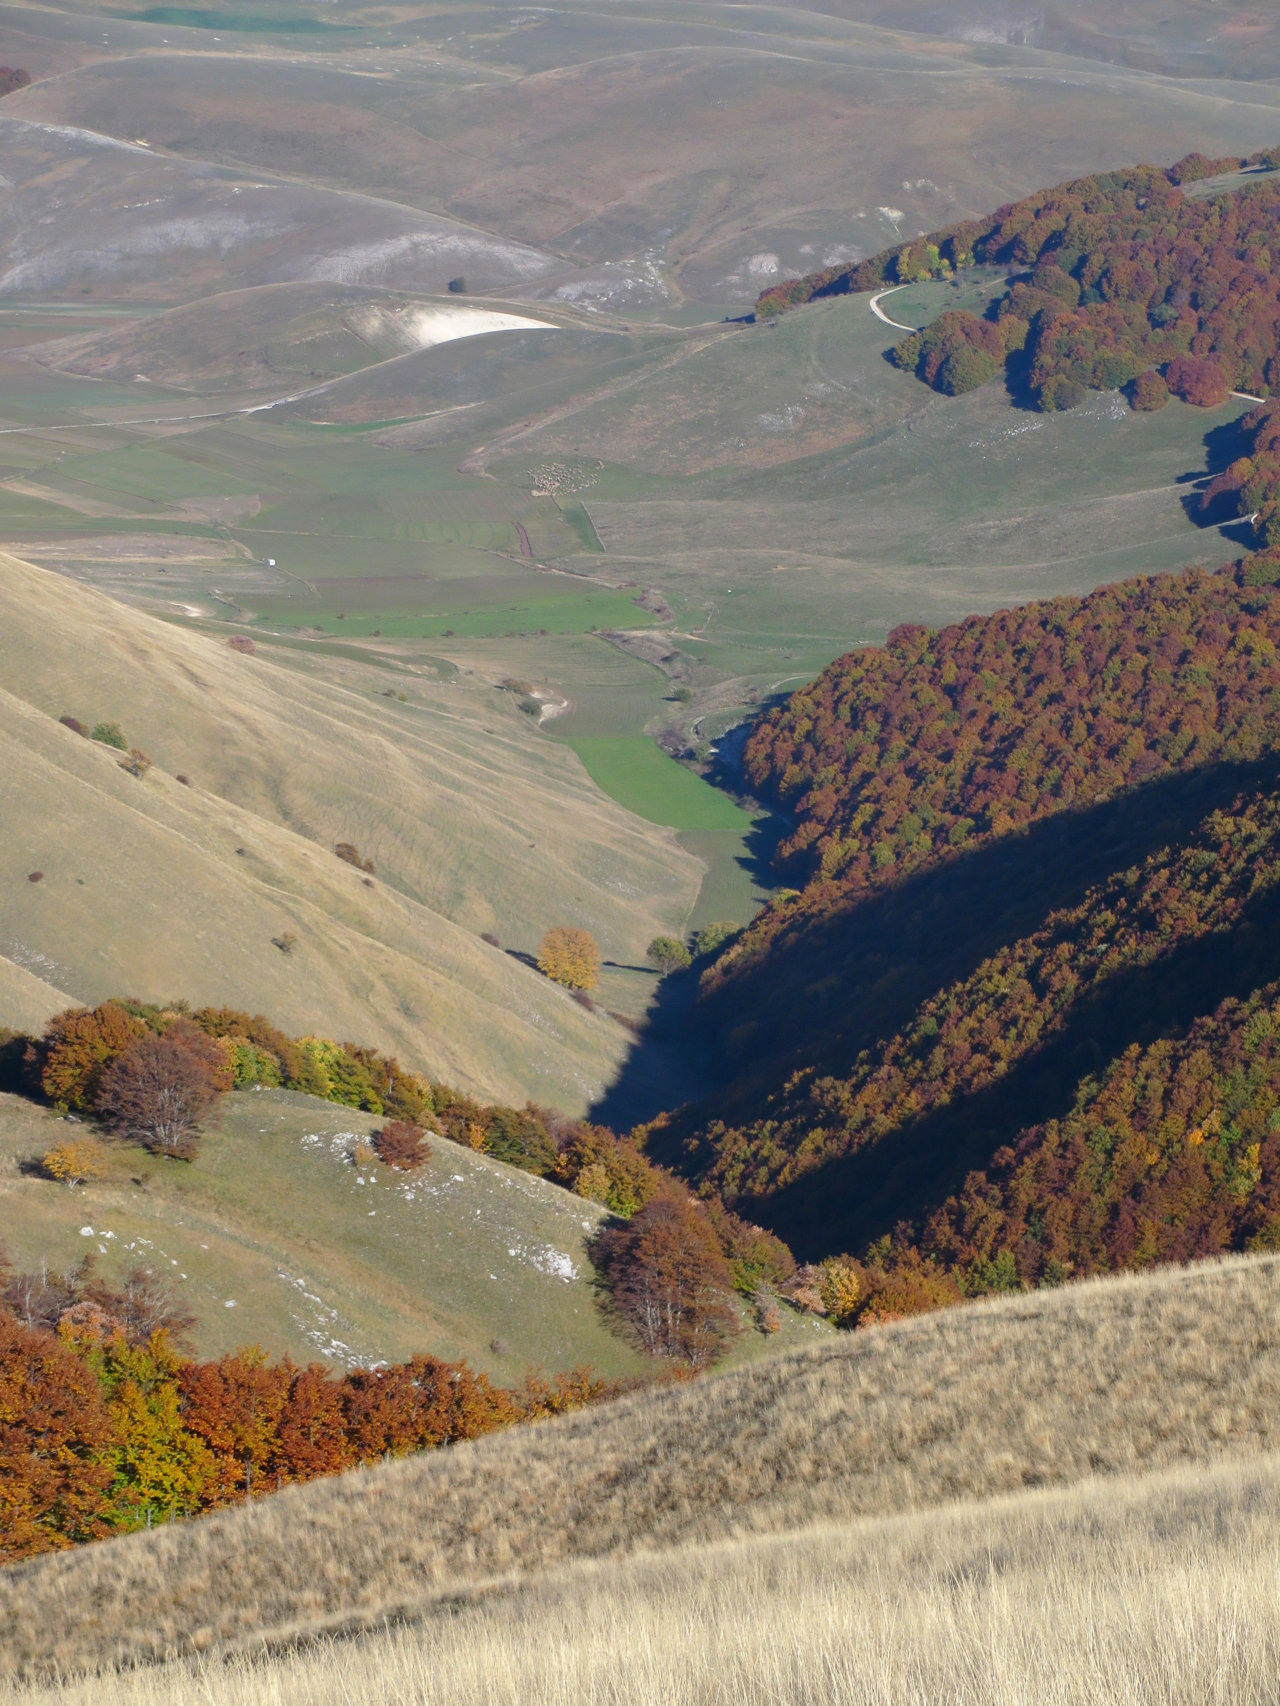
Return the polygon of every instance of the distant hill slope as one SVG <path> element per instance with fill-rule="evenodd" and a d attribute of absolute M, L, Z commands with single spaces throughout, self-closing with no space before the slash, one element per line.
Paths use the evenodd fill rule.
<path fill-rule="evenodd" d="M 605 956 L 634 964 L 653 935 L 684 923 L 702 872 L 669 833 L 628 815 L 596 789 L 571 753 L 540 740 L 513 709 L 459 690 L 414 691 L 414 705 L 326 683 L 172 626 L 11 557 L 0 557 L 0 614 L 7 640 L 0 685 L 0 715 L 10 755 L 2 783 L 5 832 L 0 893 L 0 955 L 74 999 L 88 1002 L 122 990 L 162 1001 L 175 995 L 272 1013 L 290 1029 L 365 1038 L 442 1078 L 506 1102 L 532 1098 L 580 1111 L 600 1094 L 628 1050 L 631 1035 L 477 937 L 486 928 L 529 951 L 549 924 L 571 922 L 594 932 Z M 156 764 L 143 781 L 120 768 L 120 753 L 58 725 L 60 715 L 115 722 Z M 349 841 L 377 866 L 373 881 L 333 856 L 335 844 Z M 298 938 L 292 955 L 272 944 L 286 931 Z M 26 1017 L 15 1005 L 0 1022 Z"/>
<path fill-rule="evenodd" d="M 207 1519 L 39 1559 L 0 1575 L 0 1610 L 7 1633 L 2 1662 L 10 1673 L 150 1657 L 174 1650 L 246 1646 L 429 1613 L 490 1581 L 510 1586 L 560 1564 L 718 1539 L 793 1532 L 813 1523 L 928 1509 L 944 1502 L 1249 1457 L 1280 1446 L 1274 1393 L 1280 1374 L 1280 1264 L 1267 1257 L 1044 1292 L 899 1324 L 731 1373 L 293 1491 Z"/>

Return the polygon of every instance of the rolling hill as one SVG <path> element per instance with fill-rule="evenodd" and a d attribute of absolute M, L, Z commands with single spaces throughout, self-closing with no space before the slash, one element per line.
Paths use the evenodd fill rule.
<path fill-rule="evenodd" d="M 588 1412 L 299 1489 L 207 1519 L 32 1561 L 0 1576 L 8 1675 L 130 1662 L 196 1649 L 221 1655 L 425 1619 L 418 1638 L 429 1640 L 472 1599 L 505 1615 L 566 1566 L 596 1561 L 619 1586 L 637 1579 L 614 1562 L 640 1552 L 677 1573 L 700 1556 L 681 1549 L 718 1543 L 727 1568 L 749 1573 L 765 1539 L 824 1525 L 829 1547 L 875 1534 L 878 1557 L 890 1529 L 858 1529 L 860 1519 L 903 1514 L 938 1522 L 940 1506 L 1022 1494 L 1021 1507 L 998 1507 L 994 1520 L 1037 1522 L 1034 1489 L 1088 1488 L 1085 1499 L 1141 1507 L 1141 1475 L 1193 1468 L 1204 1495 L 1213 1498 L 1204 1472 L 1234 1464 L 1247 1472 L 1237 1486 L 1270 1486 L 1269 1459 L 1250 1472 L 1250 1459 L 1276 1449 L 1276 1261 L 1264 1257 L 1006 1299 L 846 1338 L 696 1384 L 632 1397 Z M 166 1700 L 167 1672 L 152 1671 L 145 1685 Z M 943 1521 L 982 1524 L 991 1519 L 974 1510 Z M 354 1649 L 376 1662 L 378 1646 Z M 128 1685 L 99 1678 L 101 1691 Z"/>
<path fill-rule="evenodd" d="M 282 1090 L 234 1093 L 221 1109 L 193 1168 L 160 1163 L 136 1150 L 114 1149 L 107 1178 L 72 1190 L 41 1177 L 31 1163 L 66 1135 L 66 1125 L 49 1112 L 12 1095 L 0 1101 L 4 1245 L 18 1269 L 64 1271 L 89 1255 L 108 1284 L 140 1264 L 165 1275 L 197 1323 L 193 1336 L 198 1354 L 214 1358 L 248 1343 L 297 1362 L 369 1367 L 425 1352 L 516 1380 L 530 1364 L 557 1371 L 585 1361 L 609 1376 L 639 1372 L 643 1363 L 600 1321 L 585 1244 L 604 1215 L 595 1204 L 442 1137 L 426 1173 L 407 1181 L 374 1164 L 353 1167 L 348 1153 L 382 1123 L 372 1116 Z"/>
<path fill-rule="evenodd" d="M 122 989 L 163 1000 L 180 990 L 192 998 L 269 1011 L 295 1031 L 337 1032 L 381 1043 L 436 1076 L 511 1102 L 531 1096 L 570 1108 L 589 1105 L 629 1047 L 630 1034 L 602 1015 L 588 1013 L 514 957 L 478 940 L 485 929 L 528 952 L 549 924 L 571 920 L 594 930 L 607 957 L 633 964 L 657 930 L 680 925 L 698 890 L 698 866 L 667 834 L 625 814 L 596 790 L 571 754 L 539 741 L 506 697 L 393 673 L 403 703 L 380 685 L 324 683 L 266 657 L 251 657 L 123 606 L 9 557 L 0 566 L 0 593 L 9 640 L 2 711 L 13 758 L 5 773 L 6 868 L 0 927 L 5 958 L 70 1000 L 93 1001 Z M 121 769 L 118 752 L 58 724 L 78 711 L 85 724 L 116 721 L 156 765 L 143 781 Z M 378 867 L 373 882 L 332 855 L 337 842 L 354 842 Z M 271 945 L 286 930 L 299 938 L 294 955 Z M 15 1000 L 42 997 L 11 974 Z"/>

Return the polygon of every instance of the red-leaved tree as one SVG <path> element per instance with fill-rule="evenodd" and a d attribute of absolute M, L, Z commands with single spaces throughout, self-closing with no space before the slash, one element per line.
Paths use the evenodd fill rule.
<path fill-rule="evenodd" d="M 160 1035 L 148 1033 L 104 1071 L 94 1106 L 108 1127 L 156 1152 L 190 1160 L 202 1121 L 221 1093 L 231 1088 L 232 1076 L 226 1055 L 219 1045 L 190 1022 L 181 1019 Z"/>
<path fill-rule="evenodd" d="M 625 1226 L 605 1230 L 598 1240 L 595 1254 L 609 1277 L 614 1305 L 642 1348 L 654 1355 L 682 1361 L 696 1368 L 706 1366 L 739 1328 L 731 1302 L 731 1273 L 705 1209 L 689 1199 L 665 1190 L 642 1208 Z"/>

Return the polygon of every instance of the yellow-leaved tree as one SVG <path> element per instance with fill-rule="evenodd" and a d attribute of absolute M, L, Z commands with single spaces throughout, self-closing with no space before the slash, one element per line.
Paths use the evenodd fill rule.
<path fill-rule="evenodd" d="M 570 989 L 589 990 L 598 984 L 600 963 L 598 948 L 591 934 L 584 929 L 568 926 L 556 926 L 546 932 L 539 946 L 536 964 L 546 977 Z"/>

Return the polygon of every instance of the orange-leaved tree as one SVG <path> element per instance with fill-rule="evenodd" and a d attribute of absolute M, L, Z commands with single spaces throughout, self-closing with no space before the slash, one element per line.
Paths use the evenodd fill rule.
<path fill-rule="evenodd" d="M 9 1562 L 105 1535 L 110 1530 L 103 1510 L 113 1473 L 110 1458 L 111 1422 L 92 1371 L 66 1344 L 47 1331 L 31 1330 L 0 1309 L 0 1562 Z"/>
<path fill-rule="evenodd" d="M 81 1113 L 92 1110 L 104 1071 L 146 1034 L 146 1027 L 118 1002 L 107 1000 L 93 1009 L 72 1009 L 57 1015 L 49 1022 L 44 1038 L 28 1047 L 27 1067 L 49 1101 L 59 1108 Z"/>

